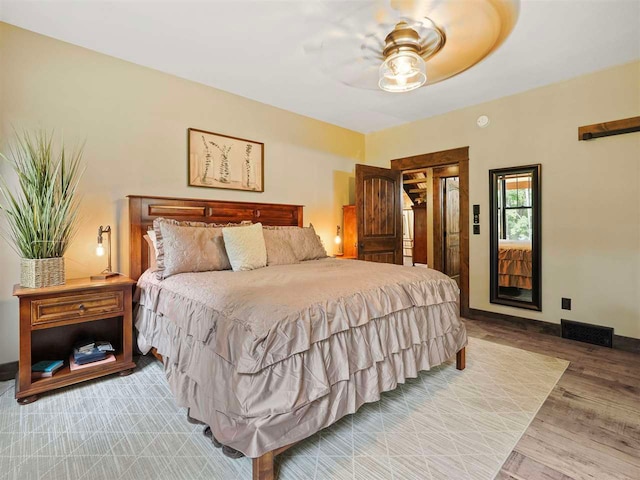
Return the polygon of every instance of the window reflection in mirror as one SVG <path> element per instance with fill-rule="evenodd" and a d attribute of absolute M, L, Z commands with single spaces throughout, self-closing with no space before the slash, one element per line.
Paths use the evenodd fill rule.
<path fill-rule="evenodd" d="M 491 201 L 492 206 L 491 215 L 491 302 L 537 310 L 541 310 L 540 280 L 539 203 L 540 199 L 539 186 L 539 165 L 494 170 L 490 171 Z"/>

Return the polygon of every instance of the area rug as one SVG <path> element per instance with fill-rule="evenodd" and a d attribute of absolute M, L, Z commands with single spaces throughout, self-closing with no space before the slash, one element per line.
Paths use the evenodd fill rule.
<path fill-rule="evenodd" d="M 488 480 L 493 478 L 567 367 L 568 362 L 470 337 L 466 371 L 457 371 L 453 362 L 449 362 L 410 381 L 325 430 L 285 452 L 277 463 L 279 480 L 348 479 L 369 480 L 456 479 Z M 47 394 L 31 405 L 17 406 L 12 383 L 0 384 L 0 479 L 86 479 L 248 480 L 252 477 L 250 459 L 229 460 L 201 433 L 202 427 L 188 424 L 184 410 L 175 405 L 165 380 L 162 366 L 150 358 L 141 358 L 136 372 L 128 377 L 109 377 Z"/>

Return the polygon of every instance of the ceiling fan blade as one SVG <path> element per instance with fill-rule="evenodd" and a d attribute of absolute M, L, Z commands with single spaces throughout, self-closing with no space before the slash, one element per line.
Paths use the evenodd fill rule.
<path fill-rule="evenodd" d="M 367 42 L 368 43 L 372 45 L 377 45 L 380 49 L 381 51 L 384 47 L 385 43 L 383 39 L 378 35 L 374 33 L 369 33 L 363 36 L 363 37 Z"/>
<path fill-rule="evenodd" d="M 366 53 L 370 53 L 375 54 L 382 58 L 382 49 L 373 47 L 368 45 L 362 45 L 361 47 L 361 51 Z"/>

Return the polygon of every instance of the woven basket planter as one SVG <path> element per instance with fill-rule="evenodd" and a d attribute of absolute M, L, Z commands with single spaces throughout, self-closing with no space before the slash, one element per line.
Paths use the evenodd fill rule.
<path fill-rule="evenodd" d="M 65 269 L 63 256 L 58 258 L 36 259 L 21 259 L 21 279 L 20 283 L 22 287 L 33 288 L 40 288 L 65 284 Z"/>

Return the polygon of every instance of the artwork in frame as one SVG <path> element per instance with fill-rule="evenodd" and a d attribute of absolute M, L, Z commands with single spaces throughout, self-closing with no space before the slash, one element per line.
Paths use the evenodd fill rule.
<path fill-rule="evenodd" d="M 188 140 L 189 186 L 230 189 L 236 190 L 262 192 L 264 191 L 264 147 L 263 143 L 191 128 L 188 128 Z"/>

